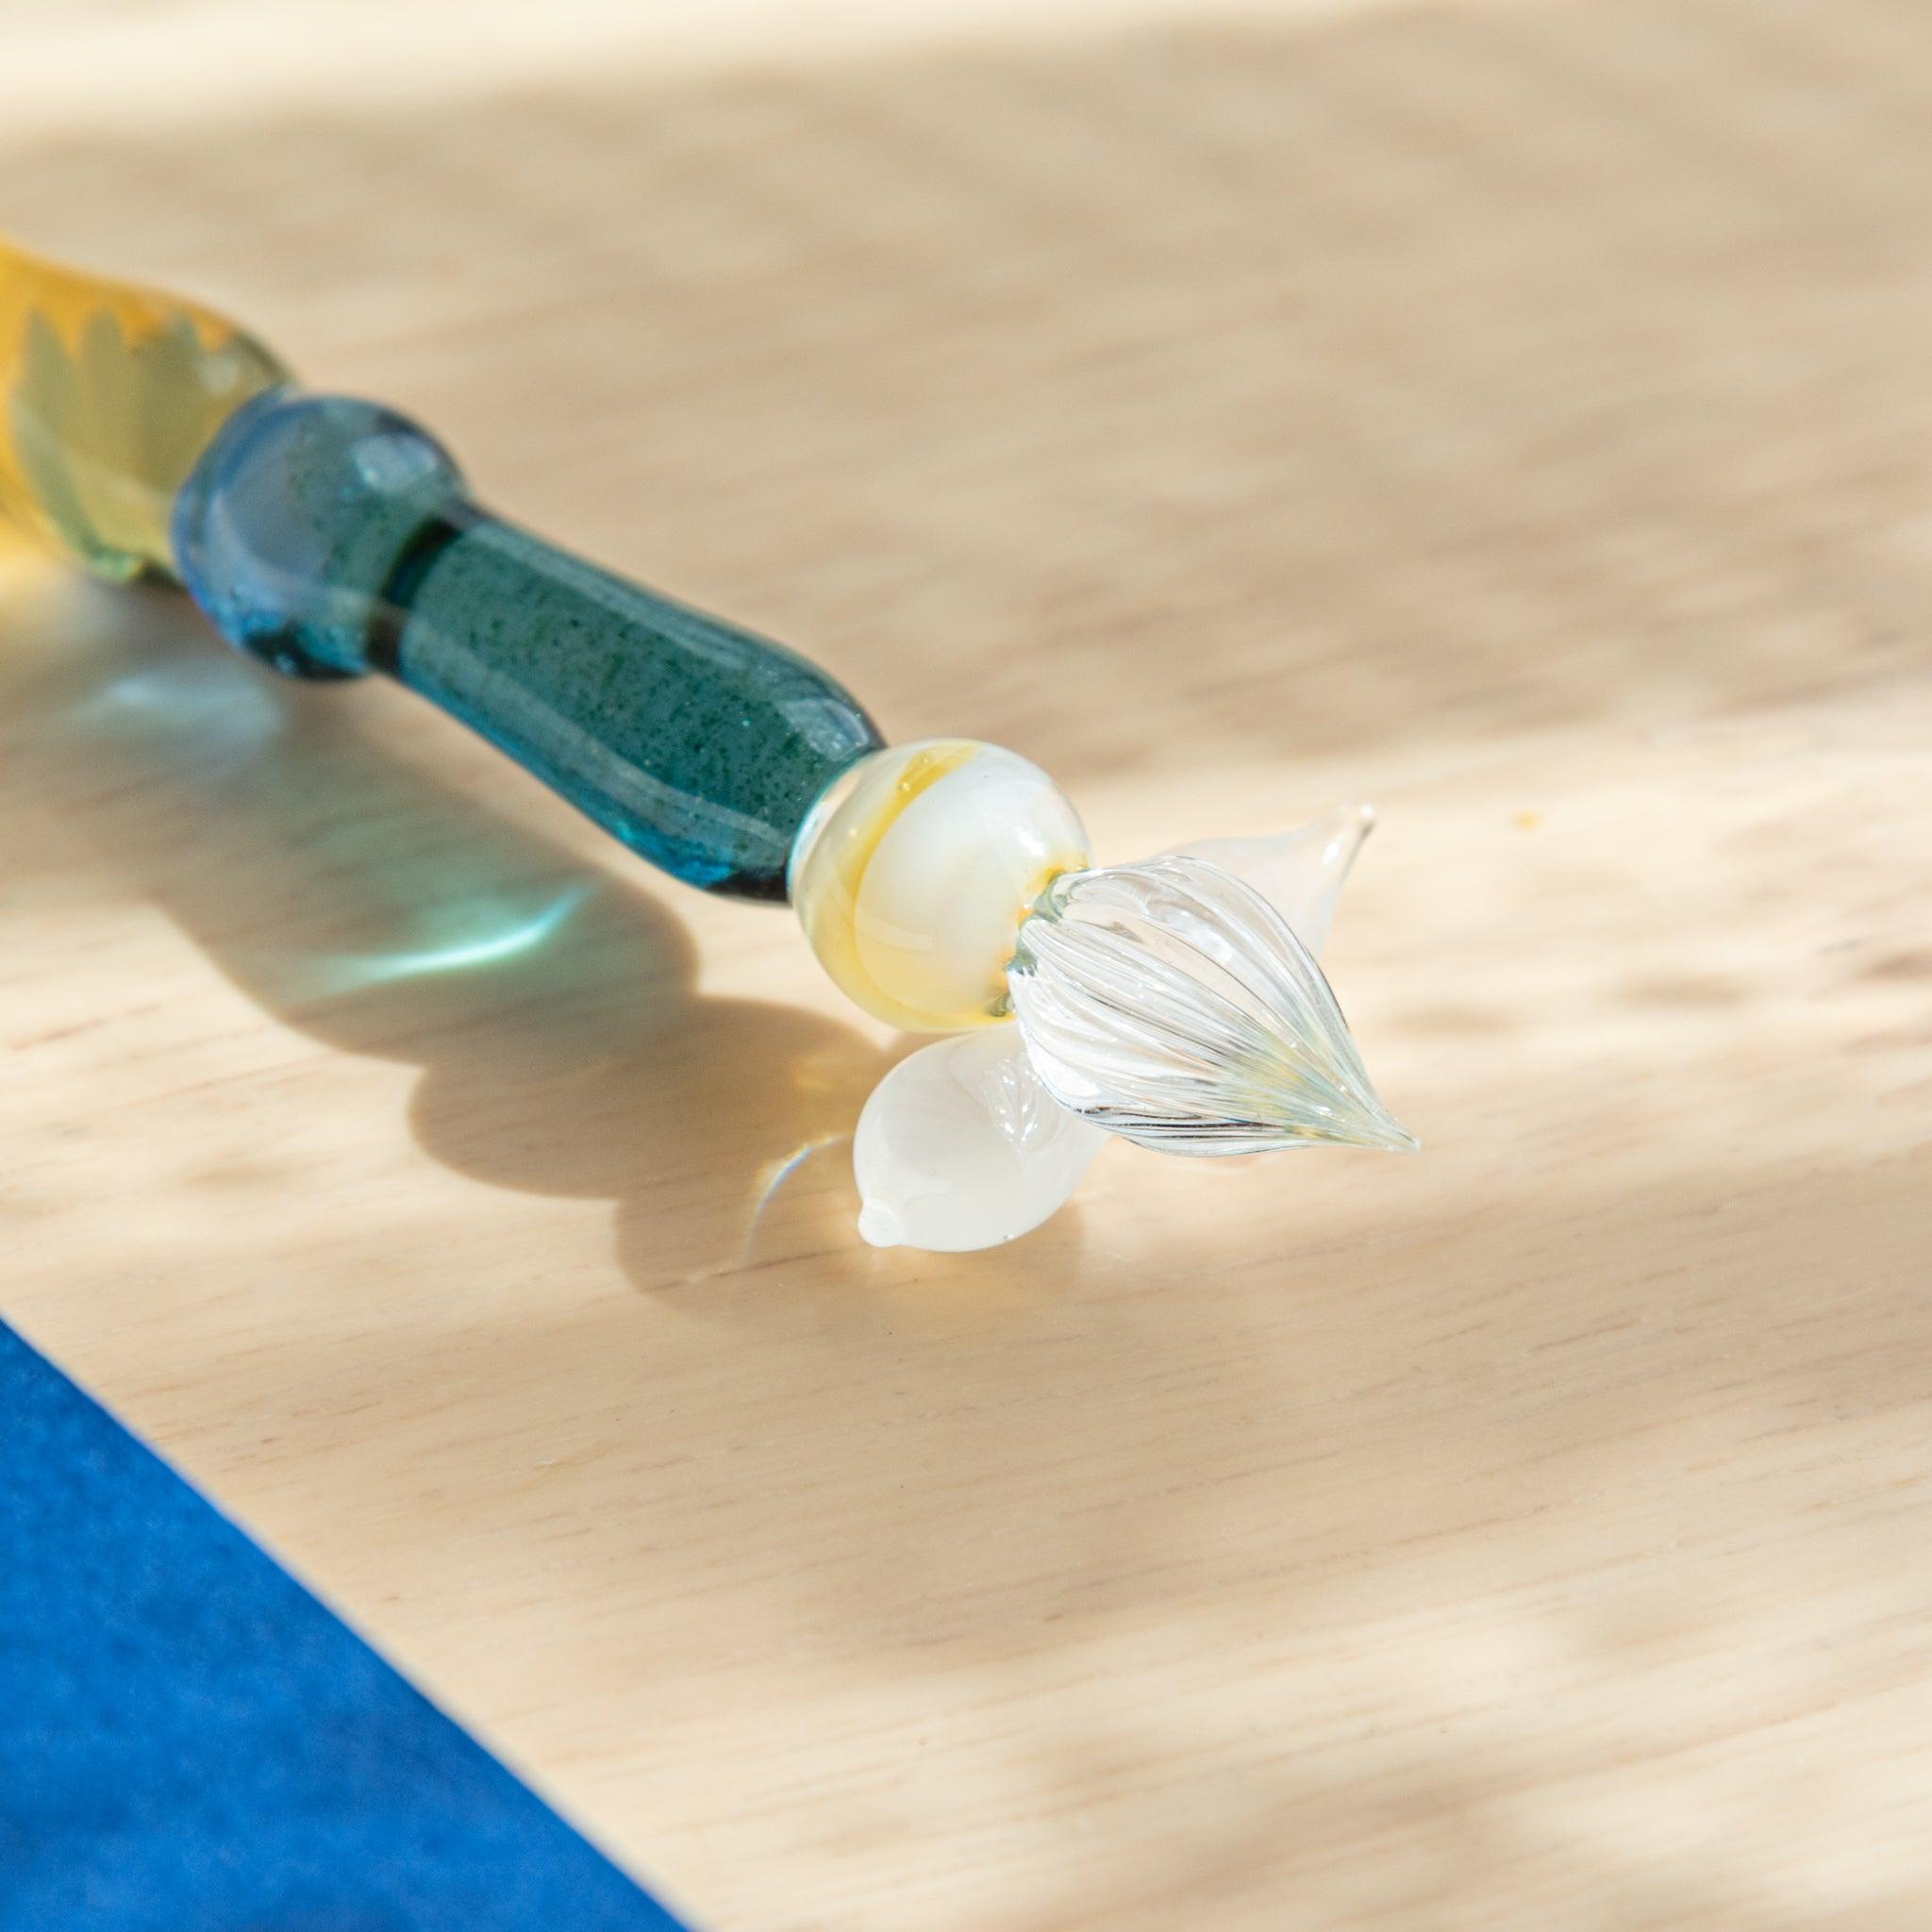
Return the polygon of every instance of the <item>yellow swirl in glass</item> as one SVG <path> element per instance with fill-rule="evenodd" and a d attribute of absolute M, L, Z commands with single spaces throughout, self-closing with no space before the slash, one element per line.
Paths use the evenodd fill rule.
<path fill-rule="evenodd" d="M 0 512 L 37 539 L 106 578 L 122 580 L 147 569 L 175 574 L 167 528 L 175 492 L 224 422 L 247 399 L 290 378 L 272 354 L 227 320 L 197 305 L 126 284 L 90 276 L 38 258 L 0 238 Z"/>
<path fill-rule="evenodd" d="M 856 764 L 824 794 L 797 836 L 790 870 L 790 893 L 813 949 L 833 980 L 866 1011 L 906 1031 L 943 1032 L 990 1024 L 1008 1017 L 1007 968 L 1015 957 L 1019 928 L 1056 876 L 1091 866 L 1091 850 L 1076 811 L 1045 773 L 1010 751 L 972 740 L 933 740 L 880 749 Z"/>

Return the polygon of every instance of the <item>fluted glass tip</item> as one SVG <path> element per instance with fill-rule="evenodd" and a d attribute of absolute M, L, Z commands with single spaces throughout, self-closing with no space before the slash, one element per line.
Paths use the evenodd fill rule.
<path fill-rule="evenodd" d="M 1385 1108 L 1374 1091 L 1333 991 L 1307 945 L 1262 894 L 1213 863 L 1192 856 L 1172 855 L 1137 864 L 1062 874 L 1023 925 L 1008 982 L 1030 1061 L 1054 1099 L 1094 1124 L 1162 1152 L 1229 1157 L 1324 1142 L 1412 1152 L 1418 1142 Z"/>

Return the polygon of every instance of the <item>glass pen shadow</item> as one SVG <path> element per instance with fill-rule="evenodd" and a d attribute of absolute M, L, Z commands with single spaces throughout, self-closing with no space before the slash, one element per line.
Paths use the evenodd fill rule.
<path fill-rule="evenodd" d="M 231 980 L 277 1020 L 349 1053 L 420 1063 L 410 1124 L 424 1149 L 461 1174 L 526 1192 L 614 1201 L 619 1261 L 635 1286 L 706 1309 L 730 1306 L 724 1276 L 808 1252 L 841 1276 L 840 1257 L 867 1260 L 852 1235 L 849 1171 L 836 1154 L 888 1056 L 855 1030 L 796 1008 L 699 993 L 691 934 L 656 898 L 447 788 L 380 741 L 389 692 L 288 685 L 221 648 L 184 602 L 161 591 L 107 593 L 63 587 L 37 625 L 47 651 L 6 654 L 8 716 L 32 719 L 36 787 L 120 882 L 160 906 Z"/>

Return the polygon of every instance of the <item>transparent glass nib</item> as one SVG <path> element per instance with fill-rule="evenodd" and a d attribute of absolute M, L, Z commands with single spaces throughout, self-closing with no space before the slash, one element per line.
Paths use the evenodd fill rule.
<path fill-rule="evenodd" d="M 1241 1155 L 1323 1142 L 1412 1152 L 1417 1142 L 1383 1107 L 1369 1082 L 1339 1006 L 1309 948 L 1259 891 L 1198 856 L 1170 855 L 1137 864 L 1062 874 L 1022 925 L 1008 984 L 1033 1068 L 1054 1099 L 1093 1124 L 1160 1151 L 1201 1156 Z"/>

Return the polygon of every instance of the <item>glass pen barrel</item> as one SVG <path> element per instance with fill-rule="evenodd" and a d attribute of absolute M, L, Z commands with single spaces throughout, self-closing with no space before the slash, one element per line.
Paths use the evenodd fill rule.
<path fill-rule="evenodd" d="M 293 676 L 338 677 L 386 670 L 485 735 L 641 855 L 695 886 L 753 898 L 782 898 L 795 836 L 822 791 L 881 740 L 859 705 L 833 680 L 791 651 L 627 583 L 478 508 L 447 454 L 411 423 L 374 405 L 298 393 L 274 355 L 222 317 L 194 304 L 64 269 L 0 241 L 0 514 L 100 575 L 124 579 L 146 570 L 179 576 L 228 640 Z"/>
<path fill-rule="evenodd" d="M 882 741 L 856 699 L 797 654 L 618 578 L 479 508 L 446 452 L 408 421 L 374 404 L 276 391 L 237 410 L 194 468 L 175 507 L 172 547 L 182 579 L 228 640 L 291 675 L 330 678 L 385 670 L 482 733 L 645 858 L 698 887 L 749 898 L 783 899 L 791 846 L 813 804 L 838 775 Z"/>
<path fill-rule="evenodd" d="M 208 444 L 237 406 L 287 378 L 287 372 L 262 345 L 208 308 L 129 285 L 94 278 L 42 259 L 0 239 L 0 515 L 98 575 L 122 580 L 145 570 L 172 573 L 167 524 L 175 494 Z"/>

